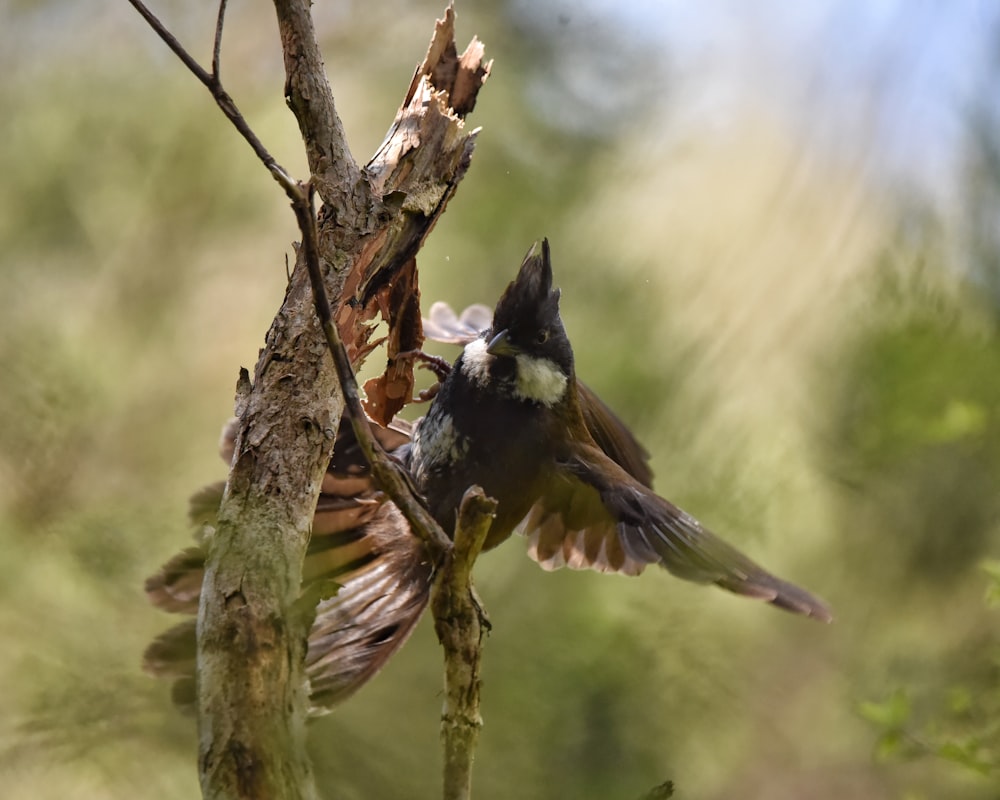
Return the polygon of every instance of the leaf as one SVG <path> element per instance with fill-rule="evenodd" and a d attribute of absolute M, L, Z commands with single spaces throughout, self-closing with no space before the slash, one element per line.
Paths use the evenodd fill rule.
<path fill-rule="evenodd" d="M 947 760 L 957 763 L 983 775 L 990 775 L 996 767 L 980 756 L 982 748 L 979 741 L 974 738 L 963 742 L 952 741 L 944 743 L 938 747 L 937 752 L 939 756 Z"/>
<path fill-rule="evenodd" d="M 863 718 L 885 729 L 901 729 L 910 718 L 911 706 L 909 699 L 904 689 L 897 689 L 884 701 L 880 703 L 868 701 L 861 703 L 858 708 L 859 712 Z"/>
<path fill-rule="evenodd" d="M 990 580 L 985 593 L 985 601 L 988 607 L 994 607 L 1000 606 L 1000 560 L 994 559 L 987 559 L 982 564 L 982 568 L 987 574 Z"/>
<path fill-rule="evenodd" d="M 903 742 L 903 735 L 901 731 L 897 730 L 890 730 L 879 739 L 876 745 L 875 752 L 875 756 L 876 760 L 882 762 L 891 760 L 901 754 Z"/>
<path fill-rule="evenodd" d="M 968 687 L 962 686 L 956 686 L 951 689 L 948 694 L 948 705 L 952 713 L 956 715 L 963 715 L 968 713 L 973 707 L 973 696 Z"/>

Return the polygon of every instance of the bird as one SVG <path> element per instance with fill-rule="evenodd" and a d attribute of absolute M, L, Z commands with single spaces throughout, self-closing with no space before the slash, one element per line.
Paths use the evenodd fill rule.
<path fill-rule="evenodd" d="M 827 605 L 799 587 L 775 577 L 652 490 L 648 454 L 620 419 L 576 376 L 573 350 L 560 315 L 560 291 L 554 287 L 550 248 L 547 239 L 533 246 L 496 306 L 490 326 L 469 340 L 413 434 L 407 465 L 432 514 L 447 531 L 453 526 L 456 509 L 467 486 L 478 485 L 499 503 L 483 549 L 495 548 L 518 528 L 529 538 L 529 554 L 544 567 L 552 569 L 563 566 L 634 575 L 655 564 L 686 580 L 716 584 L 735 593 L 765 600 L 786 610 L 828 621 L 832 617 Z"/>
<path fill-rule="evenodd" d="M 655 565 L 684 580 L 710 584 L 824 622 L 833 621 L 830 606 L 804 589 L 776 577 L 652 489 L 649 454 L 615 413 L 576 375 L 573 349 L 560 315 L 560 290 L 554 287 L 550 245 L 545 238 L 533 245 L 493 310 L 473 306 L 458 318 L 447 305 L 435 304 L 424 327 L 430 338 L 464 345 L 461 354 L 442 378 L 425 416 L 412 425 L 399 420 L 388 427 L 373 426 L 381 445 L 405 466 L 425 506 L 446 532 L 453 531 L 461 498 L 475 484 L 498 503 L 482 550 L 494 549 L 517 531 L 528 539 L 528 555 L 547 571 L 565 567 L 634 576 Z M 318 504 L 304 569 L 305 581 L 333 578 L 342 587 L 334 597 L 320 602 L 309 638 L 306 671 L 310 683 L 313 713 L 324 713 L 356 691 L 403 645 L 427 605 L 433 574 L 431 559 L 396 507 L 376 490 L 346 418 L 341 423 Z M 204 548 L 184 551 L 148 580 L 145 588 L 153 603 L 167 610 L 196 611 Z M 181 678 L 173 694 L 180 704 L 193 702 L 193 623 L 166 632 L 147 649 L 144 663 L 150 673 Z M 220 485 L 196 497 L 191 517 L 208 521 L 222 493 Z M 231 448 L 234 434 L 230 431 L 223 449 Z"/>

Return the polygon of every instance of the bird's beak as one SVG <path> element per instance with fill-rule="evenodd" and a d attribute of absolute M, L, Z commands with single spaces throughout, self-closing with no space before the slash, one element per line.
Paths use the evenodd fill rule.
<path fill-rule="evenodd" d="M 521 351 L 510 341 L 509 330 L 505 329 L 496 334 L 489 342 L 486 349 L 489 354 L 496 356 L 514 357 Z"/>

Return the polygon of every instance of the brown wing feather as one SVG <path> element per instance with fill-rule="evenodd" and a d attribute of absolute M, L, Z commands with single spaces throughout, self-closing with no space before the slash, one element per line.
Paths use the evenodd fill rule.
<path fill-rule="evenodd" d="M 646 565 L 627 555 L 616 533 L 616 522 L 604 506 L 597 490 L 564 471 L 560 471 L 552 476 L 541 501 L 534 506 L 521 527 L 529 542 L 529 554 L 543 569 L 552 570 L 565 566 L 575 569 L 591 569 L 602 572 L 615 572 L 628 575 L 638 575 Z"/>
<path fill-rule="evenodd" d="M 635 437 L 631 431 L 597 395 L 583 383 L 577 381 L 577 392 L 582 414 L 588 431 L 602 451 L 641 484 L 648 487 L 652 486 L 652 472 L 648 464 L 649 453 Z"/>
<path fill-rule="evenodd" d="M 348 423 L 342 420 L 333 459 L 324 480 L 313 522 L 313 532 L 303 566 L 303 584 L 338 583 L 336 595 L 320 602 L 308 638 L 306 674 L 311 686 L 311 713 L 323 714 L 370 679 L 407 639 L 426 606 L 430 587 L 431 569 L 419 539 L 413 536 L 399 511 L 374 489 Z M 175 679 L 173 697 L 178 706 L 187 707 L 195 703 L 195 623 L 191 619 L 168 630 L 147 647 L 142 665 L 152 675 Z M 153 604 L 168 611 L 192 614 L 197 612 L 206 555 L 205 548 L 192 547 L 174 557 L 146 582 L 146 591 Z M 191 502 L 191 520 L 199 526 L 213 525 L 222 492 L 222 483 L 199 492 Z M 407 428 L 390 429 L 375 428 L 376 437 L 389 451 L 410 440 Z M 222 452 L 232 454 L 232 426 L 223 436 Z"/>
<path fill-rule="evenodd" d="M 638 574 L 646 564 L 658 564 L 680 578 L 694 582 L 713 583 L 735 593 L 764 600 L 787 610 L 829 622 L 833 616 L 825 603 L 804 590 L 773 575 L 702 526 L 696 519 L 657 495 L 626 472 L 595 445 L 580 445 L 558 467 L 543 498 L 533 509 L 523 525 L 530 541 L 529 552 L 544 568 L 553 569 L 563 566 Z"/>
<path fill-rule="evenodd" d="M 203 547 L 189 547 L 177 554 L 167 562 L 153 575 L 145 581 L 145 591 L 151 603 L 158 608 L 171 613 L 197 613 L 203 576 L 206 553 Z"/>
<path fill-rule="evenodd" d="M 392 503 L 382 503 L 378 512 L 363 528 L 364 537 L 355 542 L 356 557 L 335 574 L 333 570 L 316 577 L 327 580 L 332 575 L 341 585 L 335 596 L 320 603 L 308 639 L 306 673 L 310 683 L 312 714 L 324 713 L 349 696 L 378 672 L 387 661 L 407 640 L 427 605 L 431 583 L 431 565 L 418 538 L 412 535 L 401 513 Z"/>

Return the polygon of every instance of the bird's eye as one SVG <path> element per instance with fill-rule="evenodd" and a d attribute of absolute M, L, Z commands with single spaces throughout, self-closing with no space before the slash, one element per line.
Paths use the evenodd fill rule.
<path fill-rule="evenodd" d="M 535 340 L 537 345 L 541 345 L 547 342 L 549 335 L 549 331 L 546 329 L 542 329 L 536 336 Z"/>

